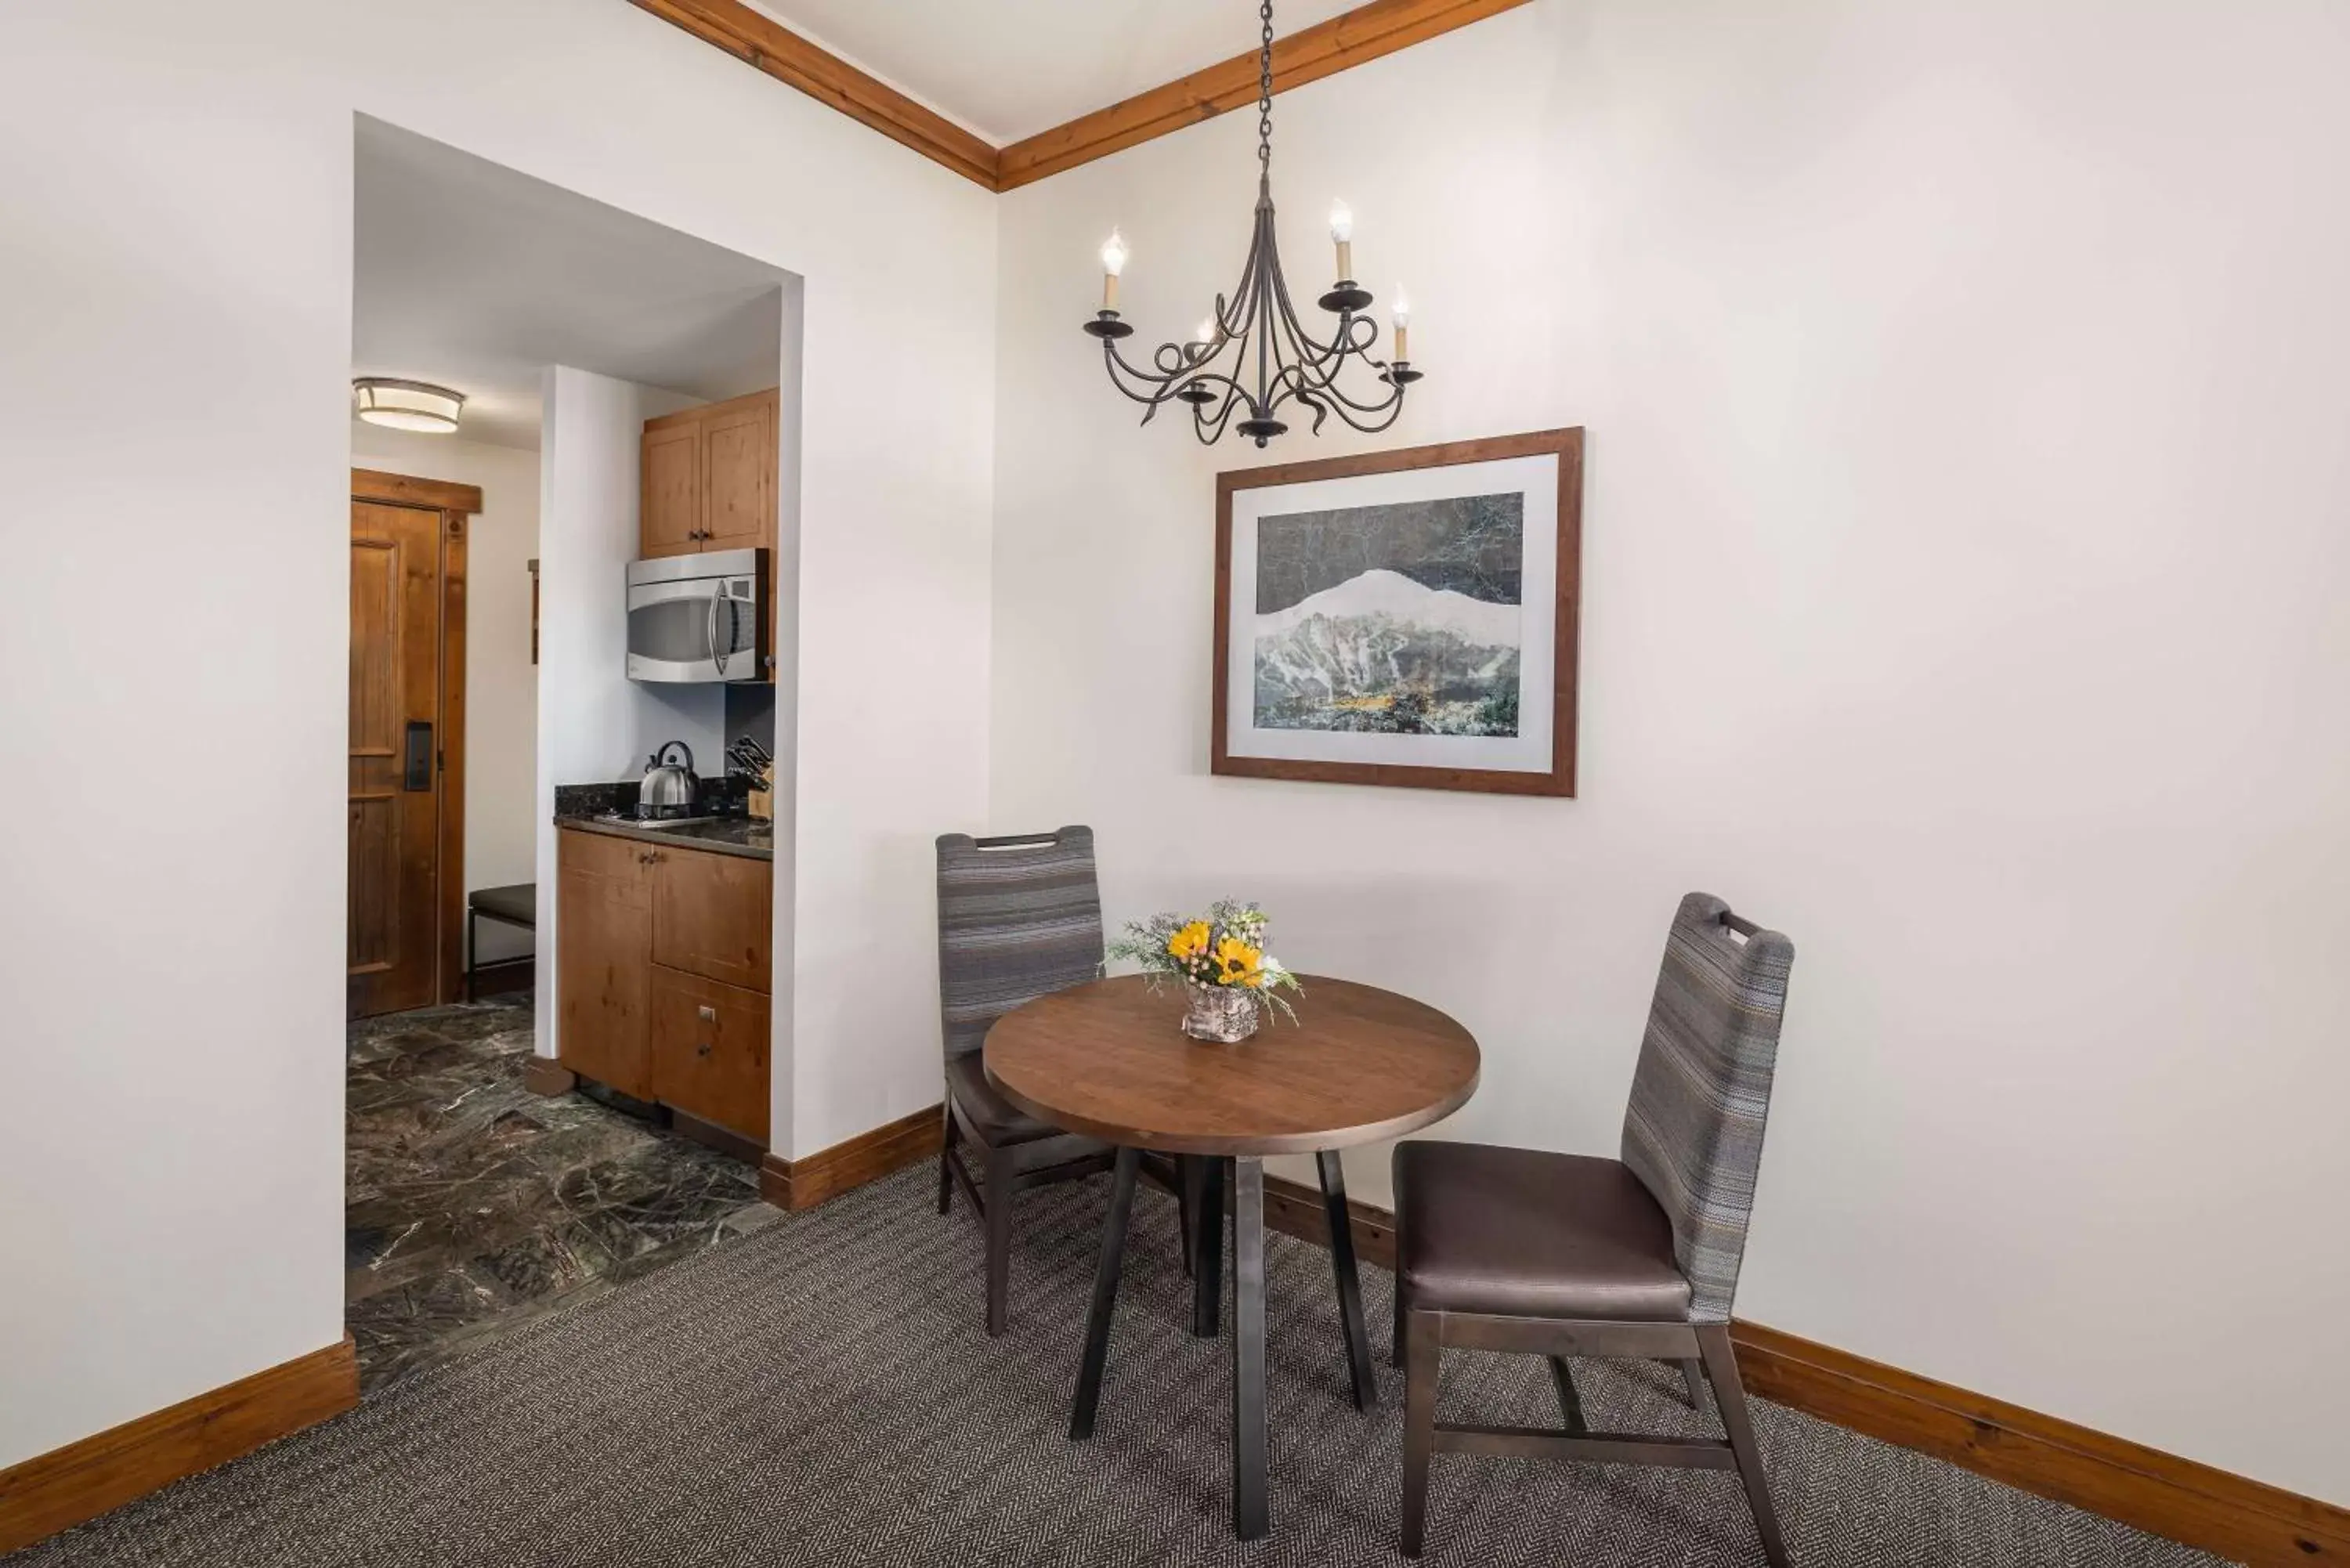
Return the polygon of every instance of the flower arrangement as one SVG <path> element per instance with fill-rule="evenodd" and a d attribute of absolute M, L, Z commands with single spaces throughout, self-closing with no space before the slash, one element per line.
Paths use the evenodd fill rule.
<path fill-rule="evenodd" d="M 1252 1034 L 1266 1012 L 1277 1012 L 1295 1022 L 1295 1009 L 1281 992 L 1303 990 L 1295 975 L 1264 950 L 1267 917 L 1253 905 L 1228 899 L 1216 901 L 1204 916 L 1162 914 L 1127 925 L 1125 937 L 1107 948 L 1108 959 L 1135 961 L 1151 979 L 1172 978 L 1181 981 L 1190 992 L 1192 1005 L 1184 1021 L 1185 1032 L 1200 1038 L 1233 1042 Z"/>

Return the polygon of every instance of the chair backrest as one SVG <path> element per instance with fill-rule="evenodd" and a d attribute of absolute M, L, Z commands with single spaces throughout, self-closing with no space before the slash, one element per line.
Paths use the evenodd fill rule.
<path fill-rule="evenodd" d="M 1671 1218 L 1677 1262 L 1691 1283 L 1693 1321 L 1727 1322 L 1740 1271 L 1762 1149 L 1793 949 L 1788 938 L 1738 918 L 1717 897 L 1693 892 L 1682 899 L 1670 930 L 1635 1075 L 1622 1139 L 1622 1158 Z"/>
<path fill-rule="evenodd" d="M 995 1019 L 1027 1001 L 1100 977 L 1105 950 L 1091 828 L 1085 826 L 1066 826 L 1054 833 L 981 839 L 955 833 L 937 838 L 941 1001 L 943 1049 L 949 1058 L 978 1051 Z"/>

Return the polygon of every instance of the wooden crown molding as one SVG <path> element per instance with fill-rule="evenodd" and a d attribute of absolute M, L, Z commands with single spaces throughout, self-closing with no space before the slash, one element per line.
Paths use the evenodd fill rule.
<path fill-rule="evenodd" d="M 354 1344 L 348 1334 L 334 1345 L 0 1470 L 0 1556 L 88 1520 L 183 1478 L 206 1470 L 351 1407 L 359 1401 Z"/>
<path fill-rule="evenodd" d="M 1255 102 L 1258 93 L 1258 52 L 1253 49 L 1177 80 L 1003 148 L 998 156 L 995 189 L 1012 190 Z M 1274 92 L 1284 92 L 1524 4 L 1527 0 L 1376 0 L 1274 43 Z"/>
<path fill-rule="evenodd" d="M 631 0 L 636 5 L 993 192 L 1012 190 L 1254 102 L 1258 89 L 1258 56 L 1253 49 L 1121 102 L 999 149 L 737 0 Z M 1524 4 L 1528 0 L 1375 0 L 1274 43 L 1274 92 L 1281 93 Z"/>
<path fill-rule="evenodd" d="M 996 148 L 981 138 L 797 35 L 739 0 L 631 0 L 636 5 L 988 189 L 995 189 Z"/>
<path fill-rule="evenodd" d="M 1731 1330 L 1742 1378 L 1750 1394 L 1878 1439 L 1933 1456 L 1979 1475 L 2256 1568 L 2350 1563 L 2350 1509 L 2304 1496 L 1740 1319 Z M 1270 1176 L 1264 1184 L 1267 1227 L 1326 1247 L 1329 1227 L 1317 1189 Z M 1393 1268 L 1396 1251 L 1395 1218 L 1389 1211 L 1350 1200 L 1356 1250 L 1364 1260 Z"/>

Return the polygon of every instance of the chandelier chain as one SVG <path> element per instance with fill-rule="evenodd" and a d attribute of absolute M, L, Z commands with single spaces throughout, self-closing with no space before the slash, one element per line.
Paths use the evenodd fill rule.
<path fill-rule="evenodd" d="M 1269 178 L 1270 143 L 1272 122 L 1274 26 L 1273 21 L 1272 0 L 1261 0 L 1260 11 L 1262 28 L 1260 71 L 1259 126 L 1261 178 Z"/>

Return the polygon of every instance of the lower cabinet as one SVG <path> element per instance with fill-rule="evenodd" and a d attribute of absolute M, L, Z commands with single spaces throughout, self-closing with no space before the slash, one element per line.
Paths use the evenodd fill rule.
<path fill-rule="evenodd" d="M 670 1106 L 766 1143 L 769 1130 L 770 1011 L 768 995 L 655 964 L 651 969 L 650 1014 L 654 1097 Z"/>
<path fill-rule="evenodd" d="M 556 967 L 558 1059 L 567 1069 L 637 1098 L 657 1102 L 764 1144 L 770 1132 L 770 1001 L 766 993 L 772 869 L 766 862 L 568 828 L 558 833 Z"/>

